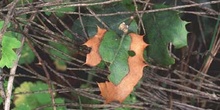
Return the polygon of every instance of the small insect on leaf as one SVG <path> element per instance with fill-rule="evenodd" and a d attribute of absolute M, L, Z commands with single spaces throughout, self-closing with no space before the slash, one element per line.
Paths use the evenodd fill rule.
<path fill-rule="evenodd" d="M 129 32 L 128 31 L 129 26 L 124 23 L 126 22 L 122 22 L 119 26 L 119 30 L 121 30 L 125 33 Z"/>

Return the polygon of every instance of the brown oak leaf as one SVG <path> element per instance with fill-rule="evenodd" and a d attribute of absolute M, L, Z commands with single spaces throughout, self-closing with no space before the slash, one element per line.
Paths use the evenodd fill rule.
<path fill-rule="evenodd" d="M 141 78 L 143 74 L 143 69 L 146 65 L 147 66 L 143 57 L 143 53 L 145 48 L 149 44 L 146 44 L 143 40 L 143 36 L 134 33 L 130 33 L 129 36 L 131 37 L 131 41 L 130 50 L 135 52 L 135 56 L 130 57 L 128 58 L 129 72 L 122 80 L 118 85 L 115 85 L 111 82 L 106 81 L 105 83 L 98 83 L 99 88 L 101 92 L 101 94 L 105 99 L 105 103 L 109 103 L 113 101 L 118 101 L 121 103 L 123 102 L 128 95 L 132 92 L 134 87 L 138 82 Z"/>
<path fill-rule="evenodd" d="M 105 29 L 103 29 L 97 26 L 97 31 L 96 35 L 83 44 L 83 45 L 87 45 L 86 46 L 91 48 L 91 51 L 88 55 L 87 53 L 85 65 L 86 64 L 90 66 L 95 66 L 100 63 L 101 59 L 101 57 L 98 51 L 99 50 L 100 42 L 101 42 L 104 35 L 107 30 Z"/>

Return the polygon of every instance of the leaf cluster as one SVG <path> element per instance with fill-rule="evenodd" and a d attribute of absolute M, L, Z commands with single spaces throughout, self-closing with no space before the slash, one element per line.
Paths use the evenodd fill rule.
<path fill-rule="evenodd" d="M 143 109 L 201 109 L 202 105 L 208 108 L 219 108 L 215 101 L 219 100 L 219 82 L 217 74 L 209 74 L 207 73 L 220 70 L 215 67 L 209 69 L 211 62 L 216 60 L 201 52 L 209 51 L 213 56 L 218 57 L 218 30 L 219 18 L 214 15 L 208 15 L 213 13 L 220 8 L 215 0 L 212 5 L 200 5 L 200 1 L 197 2 L 184 0 L 176 1 L 170 1 L 162 2 L 162 0 L 152 1 L 148 1 L 122 0 L 118 1 L 92 0 L 79 1 L 71 0 L 65 0 L 61 2 L 50 0 L 36 2 L 31 0 L 20 0 L 16 5 L 14 9 L 14 15 L 10 20 L 10 24 L 8 30 L 3 34 L 0 46 L 0 70 L 2 67 L 7 81 L 9 75 L 9 70 L 17 59 L 19 65 L 15 77 L 15 81 L 12 100 L 13 109 L 17 110 L 29 110 L 41 107 L 49 110 L 53 108 L 52 100 L 55 100 L 55 104 L 61 105 L 56 107 L 61 110 L 70 109 L 116 109 L 120 110 Z M 131 46 L 133 41 L 129 32 L 139 36 L 144 38 L 140 41 L 135 42 L 135 46 Z M 142 44 L 142 40 L 149 45 L 141 51 L 133 51 Z M 99 46 L 95 51 L 93 46 L 83 46 L 84 43 L 94 38 L 96 39 L 89 44 Z M 5 7 L 0 10 L 0 17 L 8 12 L 9 8 Z M 191 7 L 190 4 L 195 5 L 195 9 L 183 9 L 178 6 Z M 104 104 L 101 103 L 116 101 L 124 102 L 120 104 L 116 103 Z M 104 30 L 101 37 L 95 37 L 100 35 L 98 26 Z M 57 93 L 51 95 L 47 89 L 53 89 Z M 18 49 L 22 49 L 20 59 L 17 54 Z M 51 80 L 52 88 L 47 84 L 42 82 L 47 82 Z M 21 44 L 20 39 L 25 36 L 25 42 Z M 0 20 L 0 29 L 2 28 L 4 21 Z M 12 2 L 14 0 L 6 0 L 0 3 Z M 93 65 L 90 65 L 86 62 L 97 62 Z M 99 56 L 91 60 L 98 52 Z M 91 58 L 85 58 L 87 54 Z M 147 63 L 150 67 L 145 67 Z"/>

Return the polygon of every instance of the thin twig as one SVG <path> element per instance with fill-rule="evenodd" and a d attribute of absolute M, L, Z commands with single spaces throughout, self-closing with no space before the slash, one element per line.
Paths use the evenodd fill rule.
<path fill-rule="evenodd" d="M 138 17 L 139 21 L 138 26 L 139 28 L 138 33 L 140 33 L 141 29 L 140 27 L 143 27 L 144 28 L 144 25 L 142 18 L 144 14 L 142 13 L 143 14 L 138 13 L 138 7 L 136 1 L 137 0 L 133 0 L 133 1 L 135 7 L 135 11 Z M 147 0 L 143 9 L 143 10 L 147 10 L 146 9 L 150 0 Z M 144 36 L 146 34 L 145 29 L 144 29 L 143 30 Z"/>
<path fill-rule="evenodd" d="M 214 14 L 218 14 L 219 13 L 214 10 L 210 8 L 206 7 L 205 7 L 201 5 L 202 6 L 197 6 L 200 8 L 204 10 L 208 13 Z M 184 2 L 192 4 L 199 4 L 191 0 L 181 0 Z"/>
<path fill-rule="evenodd" d="M 9 10 L 4 20 L 4 23 L 2 28 L 0 32 L 0 43 L 2 40 L 2 38 L 7 29 L 8 25 L 9 24 L 11 19 L 14 14 L 14 10 L 15 6 L 19 0 L 15 0 L 8 5 L 9 6 Z"/>
<path fill-rule="evenodd" d="M 10 75 L 12 75 L 12 76 L 9 77 L 7 88 L 6 94 L 6 98 L 5 103 L 4 110 L 10 110 L 10 106 L 11 102 L 10 104 L 11 100 L 12 88 L 13 88 L 14 76 L 13 75 L 15 75 L 18 64 L 19 59 L 21 55 L 21 53 L 25 39 L 25 37 L 23 36 L 21 41 L 22 43 L 21 47 L 16 51 L 18 57 L 16 61 L 14 61 L 14 65 L 13 66 L 10 70 Z"/>
<path fill-rule="evenodd" d="M 7 29 L 8 25 L 10 22 L 11 18 L 12 18 L 15 6 L 19 0 L 16 0 L 12 2 L 7 6 L 10 6 L 9 10 L 5 18 L 4 22 L 3 27 L 0 32 L 0 43 L 2 40 L 2 38 Z M 11 77 L 9 77 L 7 89 L 6 93 L 6 97 L 5 101 L 4 110 L 10 110 L 10 104 L 12 103 L 10 103 L 12 91 L 14 78 L 12 75 Z M 18 51 L 16 52 L 18 57 L 16 61 L 14 61 L 14 64 L 10 71 L 10 72 L 11 75 L 15 74 L 17 68 L 18 62 L 20 55 L 21 49 L 22 51 L 22 47 L 21 45 L 20 49 L 16 50 Z M 24 37 L 22 37 L 22 46 L 24 42 Z"/>
<path fill-rule="evenodd" d="M 86 30 L 82 19 L 81 13 L 81 9 L 79 5 L 78 9 L 79 15 L 79 20 L 82 27 L 82 32 L 83 30 L 84 35 L 88 40 L 89 38 L 89 37 L 87 33 L 86 34 Z"/>
<path fill-rule="evenodd" d="M 4 107 L 4 102 L 6 98 L 4 86 L 4 79 L 3 81 L 4 77 L 3 74 L 3 70 L 4 69 L 0 68 L 0 96 L 2 97 L 3 101 L 3 105 Z"/>
<path fill-rule="evenodd" d="M 13 66 L 10 71 L 10 75 L 11 75 L 9 78 L 7 89 L 5 104 L 5 110 L 9 110 L 10 108 L 10 106 L 11 102 L 10 104 L 12 90 L 13 86 L 14 77 L 13 74 L 14 76 L 18 65 L 19 57 L 20 59 L 22 49 L 25 41 L 25 37 L 23 36 L 22 35 L 21 41 L 22 45 L 21 46 L 16 52 L 18 57 L 16 61 L 15 61 Z M 28 32 L 28 28 L 27 28 L 30 23 L 28 23 L 24 28 L 24 33 L 27 33 Z M 35 14 L 32 14 L 29 20 L 31 21 L 35 18 Z"/>
<path fill-rule="evenodd" d="M 87 9 L 98 21 L 108 30 L 110 29 L 107 24 L 102 21 L 98 16 L 95 15 L 97 15 L 93 10 L 88 7 L 86 7 Z"/>
<path fill-rule="evenodd" d="M 55 105 L 55 97 L 54 99 L 55 95 L 54 97 L 55 94 L 53 93 L 54 91 L 52 86 L 52 82 L 51 82 L 49 73 L 45 64 L 45 63 L 38 53 L 33 47 L 32 44 L 29 43 L 30 46 L 31 44 L 32 49 L 31 47 L 32 50 L 35 54 L 39 62 L 38 64 L 42 66 L 44 73 L 45 71 L 46 77 L 47 79 L 45 81 L 48 85 L 48 90 L 50 94 L 52 100 L 52 104 Z M 56 106 L 53 106 L 53 109 L 56 110 Z"/>
<path fill-rule="evenodd" d="M 187 8 L 200 6 L 212 4 L 216 4 L 220 3 L 220 1 L 209 1 L 211 2 L 206 2 L 194 4 L 185 5 L 177 6 L 173 7 L 165 8 L 150 10 L 138 11 L 138 13 L 151 13 L 164 11 L 173 10 L 182 9 Z M 31 10 L 27 7 L 26 11 L 18 12 L 17 11 L 16 15 L 20 15 L 25 14 L 34 13 L 38 11 L 39 12 L 54 12 L 52 11 L 58 8 L 43 9 L 41 10 L 37 10 L 29 11 Z M 126 14 L 133 14 L 134 12 L 127 11 L 125 12 L 126 11 L 122 12 L 109 13 L 105 14 L 96 14 L 96 16 L 112 16 Z M 92 6 L 88 4 L 87 5 L 73 4 L 69 3 L 71 4 L 69 4 L 62 7 L 70 7 L 85 6 Z M 217 14 L 211 13 L 206 12 L 206 14 L 211 15 L 220 15 L 220 13 L 219 12 L 215 13 Z M 80 13 L 76 12 L 64 12 L 67 14 L 77 14 L 77 15 Z M 81 15 L 86 16 L 93 16 L 92 14 L 82 13 L 81 14 Z M 24 10 L 25 7 L 20 8 L 16 9 L 17 10 Z M 0 11 L 4 11 L 2 10 L 0 10 Z"/>

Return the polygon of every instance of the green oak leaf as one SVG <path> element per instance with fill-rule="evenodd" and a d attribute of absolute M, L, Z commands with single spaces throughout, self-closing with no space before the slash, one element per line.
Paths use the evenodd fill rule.
<path fill-rule="evenodd" d="M 175 63 L 175 62 L 174 58 L 171 57 L 168 50 L 168 44 L 171 43 L 174 45 L 175 49 L 178 49 L 182 47 L 187 46 L 187 35 L 188 33 L 185 26 L 186 26 L 187 22 L 181 20 L 177 11 L 163 11 L 159 12 L 151 13 L 144 14 L 143 19 L 143 20 L 147 34 L 147 42 L 150 44 L 148 48 L 148 57 L 149 57 L 154 60 L 155 63 L 166 66 L 170 65 Z M 164 5 L 156 5 L 152 7 L 154 8 L 152 9 L 164 8 L 168 7 Z"/>
<path fill-rule="evenodd" d="M 128 59 L 129 55 L 128 52 L 130 47 L 131 39 L 128 35 L 127 37 L 127 35 L 121 38 L 113 31 L 108 31 L 104 36 L 104 37 L 101 43 L 99 48 L 99 52 L 102 58 L 105 62 L 110 62 L 109 69 L 111 73 L 108 77 L 109 80 L 115 84 L 119 84 L 124 77 L 125 77 L 129 70 L 128 63 Z"/>
<path fill-rule="evenodd" d="M 19 48 L 21 46 L 21 42 L 17 39 L 16 40 L 15 35 L 20 35 L 20 34 L 13 32 L 8 31 L 8 32 L 5 33 L 2 39 L 1 46 L 2 46 L 1 49 L 1 54 L 0 67 L 2 67 L 7 66 L 5 67 L 10 68 L 12 67 L 14 62 L 17 58 L 17 56 L 14 50 L 12 49 Z"/>

